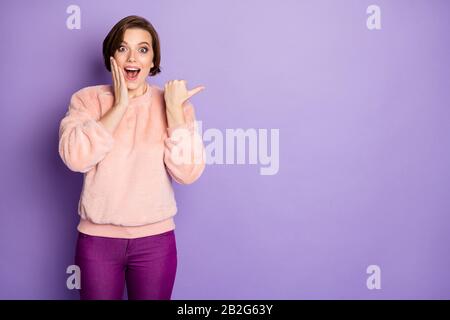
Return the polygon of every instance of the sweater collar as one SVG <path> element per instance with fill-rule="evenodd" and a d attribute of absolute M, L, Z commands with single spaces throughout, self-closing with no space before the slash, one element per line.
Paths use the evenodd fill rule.
<path fill-rule="evenodd" d="M 142 95 L 133 98 L 129 98 L 129 106 L 138 105 L 142 104 L 143 102 L 148 101 L 151 99 L 152 95 L 152 88 L 150 84 L 146 81 L 145 84 L 147 88 L 146 92 Z M 114 98 L 114 89 L 113 85 L 109 85 L 106 91 L 102 91 L 104 92 L 101 94 L 102 97 L 107 96 L 113 98 Z"/>

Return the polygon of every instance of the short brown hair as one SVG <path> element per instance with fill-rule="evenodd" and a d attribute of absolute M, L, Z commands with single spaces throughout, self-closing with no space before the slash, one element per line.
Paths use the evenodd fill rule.
<path fill-rule="evenodd" d="M 153 60 L 154 66 L 150 70 L 149 76 L 154 76 L 161 72 L 160 67 L 160 61 L 161 57 L 160 52 L 160 46 L 158 34 L 152 24 L 144 18 L 135 15 L 131 15 L 124 18 L 115 24 L 103 41 L 103 53 L 104 63 L 108 71 L 111 71 L 110 56 L 114 56 L 115 51 L 120 47 L 125 31 L 130 28 L 139 28 L 147 31 L 150 33 L 152 40 L 152 47 L 154 55 Z"/>

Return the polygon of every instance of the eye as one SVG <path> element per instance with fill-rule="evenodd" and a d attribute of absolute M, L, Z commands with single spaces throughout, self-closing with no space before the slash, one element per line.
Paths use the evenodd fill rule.
<path fill-rule="evenodd" d="M 146 47 L 142 47 L 141 49 L 140 47 L 140 52 L 143 53 L 147 53 L 148 52 L 148 48 Z"/>
<path fill-rule="evenodd" d="M 126 48 L 124 46 L 120 46 L 117 50 L 117 51 L 122 52 L 126 51 Z"/>

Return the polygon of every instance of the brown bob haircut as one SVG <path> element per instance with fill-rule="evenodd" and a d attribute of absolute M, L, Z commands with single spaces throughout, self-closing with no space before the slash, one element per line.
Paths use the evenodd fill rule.
<path fill-rule="evenodd" d="M 158 34 L 152 24 L 144 18 L 135 15 L 131 15 L 124 18 L 114 25 L 106 37 L 103 42 L 103 53 L 104 63 L 108 71 L 111 71 L 110 56 L 114 56 L 115 51 L 120 47 L 125 31 L 131 28 L 139 28 L 147 31 L 150 33 L 152 40 L 152 47 L 154 55 L 153 60 L 154 66 L 150 70 L 149 76 L 154 76 L 161 72 L 160 67 L 160 61 L 161 57 L 160 52 L 160 46 Z"/>

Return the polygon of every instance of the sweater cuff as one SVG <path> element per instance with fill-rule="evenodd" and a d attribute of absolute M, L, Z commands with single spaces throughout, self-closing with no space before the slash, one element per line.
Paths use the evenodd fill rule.
<path fill-rule="evenodd" d="M 187 130 L 190 134 L 193 134 L 195 130 L 195 127 L 194 122 L 186 122 L 186 123 L 175 125 L 177 126 L 168 127 L 167 130 L 169 138 L 173 136 L 178 129 L 183 129 L 179 131 L 183 131 Z"/>

